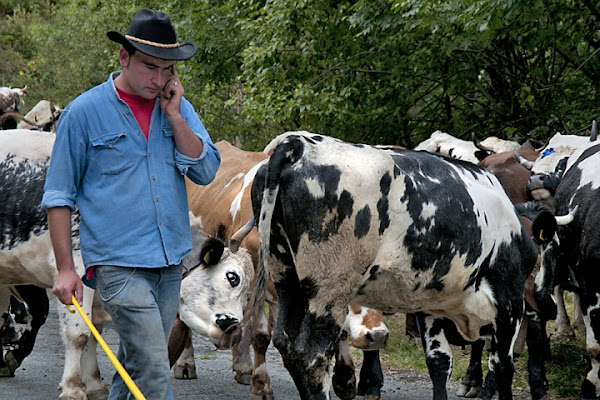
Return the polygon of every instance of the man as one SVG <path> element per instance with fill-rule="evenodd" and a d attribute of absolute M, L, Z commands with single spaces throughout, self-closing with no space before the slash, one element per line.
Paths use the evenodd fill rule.
<path fill-rule="evenodd" d="M 71 304 L 72 295 L 82 302 L 83 283 L 96 289 L 120 336 L 118 358 L 147 399 L 172 399 L 167 342 L 178 309 L 181 278 L 181 260 L 192 251 L 184 174 L 197 184 L 207 184 L 212 181 L 220 164 L 220 155 L 190 103 L 183 97 L 184 91 L 174 66 L 174 61 L 190 59 L 198 49 L 194 42 L 179 44 L 168 14 L 143 8 L 134 16 L 126 36 L 114 30 L 107 32 L 108 38 L 122 45 L 118 55 L 123 70 L 112 74 L 106 82 L 82 94 L 67 107 L 61 116 L 46 182 L 42 205 L 48 212 L 49 227 L 58 270 L 53 292 L 63 304 Z M 71 238 L 71 214 L 77 207 L 79 211 L 81 251 L 86 270 L 83 281 L 74 268 Z M 125 399 L 131 394 L 118 373 L 113 376 L 109 399 Z"/>

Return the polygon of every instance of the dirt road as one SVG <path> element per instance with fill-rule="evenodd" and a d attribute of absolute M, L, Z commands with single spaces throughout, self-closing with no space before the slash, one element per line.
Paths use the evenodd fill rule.
<path fill-rule="evenodd" d="M 50 313 L 46 323 L 41 329 L 33 352 L 16 372 L 16 376 L 12 378 L 0 378 L 0 399 L 44 400 L 57 399 L 59 395 L 58 387 L 64 366 L 63 347 L 58 329 L 58 317 L 56 300 L 52 299 Z M 231 366 L 231 351 L 216 351 L 211 343 L 201 336 L 194 335 L 194 342 L 198 379 L 194 380 L 180 380 L 172 379 L 172 383 L 175 399 L 180 400 L 202 399 L 207 400 L 247 399 L 249 395 L 249 387 L 234 382 Z M 382 392 L 381 400 L 430 400 L 432 396 L 431 383 L 427 375 L 403 370 L 385 370 L 385 382 Z M 271 346 L 268 353 L 268 365 L 276 398 L 286 400 L 300 400 L 299 396 L 291 378 L 284 367 L 278 352 Z M 107 383 L 111 381 L 114 370 L 107 357 L 98 346 L 98 356 L 101 374 Z M 103 337 L 111 349 L 116 353 L 118 339 L 111 323 L 103 331 Z M 452 382 L 448 393 L 453 394 L 456 390 L 456 382 Z M 451 395 L 450 399 L 461 399 Z M 332 399 L 338 398 L 332 394 Z"/>

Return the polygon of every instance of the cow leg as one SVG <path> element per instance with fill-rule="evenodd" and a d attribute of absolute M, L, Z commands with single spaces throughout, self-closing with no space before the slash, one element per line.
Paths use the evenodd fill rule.
<path fill-rule="evenodd" d="M 10 287 L 6 286 L 0 288 L 0 351 L 2 351 L 2 345 L 9 344 L 19 340 L 19 336 L 15 329 L 15 323 L 9 311 L 9 307 L 11 302 L 11 292 Z M 18 366 L 16 363 L 10 361 L 6 362 L 2 352 L 0 358 L 0 377 L 14 377 L 14 372 Z"/>
<path fill-rule="evenodd" d="M 249 347 L 240 345 L 242 343 L 238 341 L 232 348 L 232 368 L 235 373 L 234 379 L 239 383 L 245 385 L 251 385 L 252 369 L 252 360 L 250 356 Z"/>
<path fill-rule="evenodd" d="M 598 341 L 600 338 L 600 328 L 599 324 L 600 318 L 600 300 L 598 300 L 598 293 L 595 293 L 596 289 L 588 287 L 598 281 L 596 276 L 592 275 L 585 278 L 589 281 L 583 281 L 585 287 L 583 291 L 580 295 L 580 300 L 587 332 L 586 341 L 586 348 L 590 361 L 590 366 L 582 385 L 580 400 L 595 400 L 599 398 L 600 388 L 600 345 Z M 583 268 L 591 267 L 588 265 Z"/>
<path fill-rule="evenodd" d="M 416 317 L 414 313 L 407 313 L 405 320 L 405 334 L 409 337 L 409 341 L 414 344 L 418 344 L 420 342 L 421 338 L 417 324 Z"/>
<path fill-rule="evenodd" d="M 335 354 L 336 361 L 334 367 L 332 379 L 332 383 L 335 394 L 342 400 L 347 400 L 355 398 L 357 394 L 355 368 L 352 358 L 348 336 L 348 332 L 343 331 L 338 344 Z"/>
<path fill-rule="evenodd" d="M 514 336 L 518 333 L 516 329 L 520 329 L 520 321 L 516 321 L 512 323 L 502 323 L 498 317 L 496 330 L 491 337 L 491 344 L 489 360 L 490 369 L 485 381 L 485 386 L 479 396 L 484 399 L 491 398 L 497 388 L 499 400 L 512 400 L 512 384 L 514 373 L 514 368 L 511 348 Z M 510 318 L 506 317 L 507 321 Z"/>
<path fill-rule="evenodd" d="M 309 311 L 302 297 L 297 279 L 296 283 L 288 282 L 278 285 L 279 305 L 279 314 L 273 336 L 273 343 L 282 356 L 284 364 L 294 381 L 301 398 L 315 400 L 328 400 L 330 385 L 329 368 L 342 327 L 337 321 L 343 321 L 347 311 L 347 305 L 336 308 L 338 319 L 330 315 L 322 316 L 317 316 Z M 286 290 L 279 290 L 282 286 Z"/>
<path fill-rule="evenodd" d="M 549 359 L 551 354 L 550 345 L 546 332 L 546 321 L 542 321 L 538 317 L 528 318 L 527 331 L 527 346 L 529 350 L 528 369 L 528 377 L 531 395 L 533 400 L 541 400 L 547 393 L 548 387 L 548 383 L 546 379 L 545 361 Z"/>
<path fill-rule="evenodd" d="M 426 358 L 426 362 L 433 385 L 433 400 L 447 400 L 447 394 L 446 387 L 451 374 L 452 366 L 452 353 L 443 329 L 443 320 L 421 313 L 417 313 L 416 317 Z"/>
<path fill-rule="evenodd" d="M 363 351 L 363 362 L 360 373 L 360 379 L 358 385 L 358 395 L 364 396 L 364 400 L 376 400 L 380 399 L 381 389 L 384 380 L 379 355 L 379 350 L 372 350 L 370 351 Z"/>
<path fill-rule="evenodd" d="M 471 344 L 471 351 L 468 369 L 467 370 L 459 388 L 456 394 L 458 396 L 469 398 L 476 398 L 481 391 L 483 386 L 482 358 L 485 345 L 485 340 L 477 340 Z"/>
<path fill-rule="evenodd" d="M 552 336 L 552 339 L 561 340 L 571 340 L 575 338 L 575 334 L 571 326 L 571 322 L 567 313 L 564 298 L 564 290 L 558 285 L 554 290 L 554 298 L 556 302 L 557 312 L 557 316 L 555 322 L 555 329 L 551 336 Z"/>
<path fill-rule="evenodd" d="M 90 339 L 91 333 L 87 326 L 83 321 L 79 313 L 70 313 L 64 305 L 59 302 L 58 309 L 61 335 L 65 348 L 65 359 L 63 373 L 59 386 L 61 391 L 58 399 L 75 400 L 83 400 L 87 398 L 85 388 L 96 390 L 104 385 L 101 379 L 96 382 L 84 382 L 82 370 L 82 358 L 84 350 Z M 91 315 L 93 301 L 95 295 L 94 291 L 84 286 L 84 291 L 82 308 L 87 315 Z M 105 387 L 106 393 L 105 399 L 109 393 Z M 89 351 L 86 356 L 90 357 Z M 92 358 L 89 362 L 94 363 Z"/>
<path fill-rule="evenodd" d="M 39 330 L 46 320 L 49 312 L 49 300 L 45 289 L 31 285 L 24 285 L 22 286 L 17 286 L 16 289 L 22 300 L 27 304 L 28 309 L 24 309 L 31 316 L 30 329 L 24 331 L 18 342 L 18 346 L 13 350 L 6 352 L 5 359 L 7 363 L 13 370 L 20 366 L 23 360 L 32 352 L 37 334 Z"/>
<path fill-rule="evenodd" d="M 88 341 L 83 350 L 81 357 L 81 372 L 82 380 L 85 385 L 85 390 L 89 400 L 103 400 L 107 398 L 108 394 L 108 386 L 102 380 L 99 369 L 97 358 L 97 342 L 94 336 L 90 335 Z M 110 316 L 101 305 L 100 301 L 96 292 L 90 290 L 89 294 L 93 296 L 92 312 L 92 321 L 99 333 L 102 333 L 105 323 L 111 320 Z"/>
<path fill-rule="evenodd" d="M 177 316 L 175 320 L 169 337 L 168 350 L 170 364 L 173 370 L 173 375 L 175 379 L 197 379 L 191 329 L 184 323 Z"/>
<path fill-rule="evenodd" d="M 579 294 L 574 292 L 571 292 L 572 297 L 573 301 L 573 315 L 574 319 L 573 323 L 573 327 L 581 332 L 585 332 L 585 323 L 583 318 L 583 314 L 580 301 Z"/>
<path fill-rule="evenodd" d="M 266 365 L 266 354 L 268 346 L 271 340 L 271 336 L 269 332 L 269 321 L 265 313 L 262 313 L 259 328 L 252 334 L 252 346 L 254 350 L 254 364 L 250 388 L 250 395 L 265 400 L 269 400 L 274 399 L 274 395 Z"/>

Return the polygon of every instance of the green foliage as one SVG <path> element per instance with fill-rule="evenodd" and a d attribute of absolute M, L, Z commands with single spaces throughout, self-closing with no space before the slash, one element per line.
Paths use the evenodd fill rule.
<path fill-rule="evenodd" d="M 178 66 L 189 97 L 214 139 L 227 139 L 248 149 L 259 150 L 272 138 L 286 130 L 311 130 L 355 142 L 399 144 L 411 147 L 437 129 L 468 139 L 473 131 L 481 138 L 491 135 L 522 141 L 528 137 L 541 142 L 556 131 L 585 134 L 599 113 L 598 91 L 600 80 L 600 11 L 593 2 L 524 0 L 358 0 L 354 1 L 276 0 L 203 0 L 191 3 L 182 1 L 23 0 L 17 4 L 0 0 L 0 77 L 5 85 L 30 87 L 29 107 L 43 98 L 65 105 L 82 91 L 107 79 L 109 72 L 118 69 L 117 45 L 107 40 L 104 32 L 110 29 L 125 31 L 134 12 L 142 6 L 168 11 L 182 41 L 195 40 L 199 45 L 199 55 Z"/>

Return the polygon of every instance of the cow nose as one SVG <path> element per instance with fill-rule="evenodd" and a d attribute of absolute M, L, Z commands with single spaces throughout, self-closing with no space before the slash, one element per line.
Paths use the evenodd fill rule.
<path fill-rule="evenodd" d="M 389 335 L 389 331 L 374 331 L 367 333 L 366 337 L 369 343 L 369 348 L 374 349 L 382 349 L 386 347 L 388 341 Z"/>
<path fill-rule="evenodd" d="M 239 324 L 239 319 L 235 318 L 222 314 L 217 314 L 216 324 L 224 331 L 226 331 L 233 326 Z"/>

